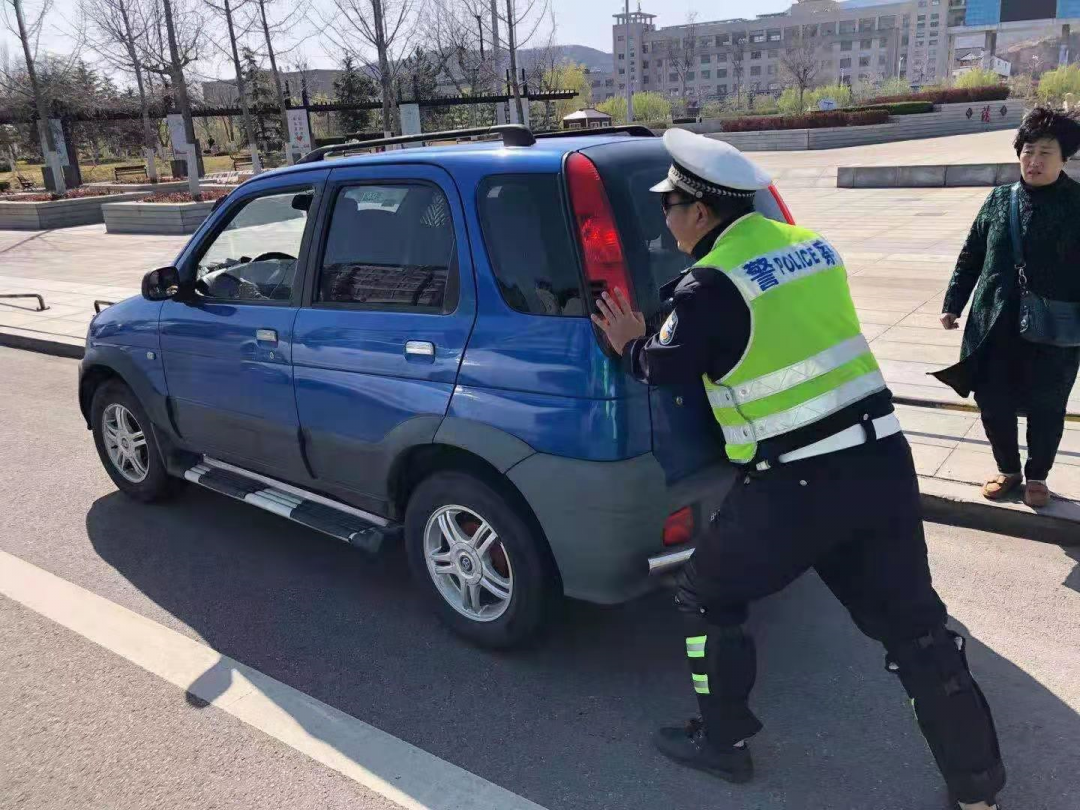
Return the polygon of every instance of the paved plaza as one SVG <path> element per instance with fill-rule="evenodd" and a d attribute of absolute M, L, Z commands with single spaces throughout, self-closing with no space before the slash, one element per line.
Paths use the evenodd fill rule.
<path fill-rule="evenodd" d="M 900 397 L 946 404 L 962 403 L 953 392 L 926 374 L 957 360 L 962 332 L 944 332 L 938 321 L 943 293 L 962 243 L 989 188 L 914 189 L 836 189 L 836 166 L 963 162 L 1004 162 L 1012 159 L 1011 132 L 990 133 L 815 152 L 757 153 L 751 156 L 771 170 L 797 221 L 823 233 L 845 256 L 859 314 L 892 390 Z M 188 237 L 157 237 L 105 234 L 102 225 L 35 233 L 0 231 L 0 292 L 42 292 L 51 309 L 36 314 L 30 301 L 0 303 L 0 331 L 81 346 L 97 298 L 111 302 L 136 293 L 144 271 L 171 262 Z M 902 411 L 922 475 L 971 485 L 981 482 L 993 469 L 989 448 L 975 415 L 909 408 Z M 1080 423 L 1071 422 L 1050 482 L 1056 493 L 1080 502 Z M 1070 412 L 1080 414 L 1080 385 L 1070 400 Z"/>

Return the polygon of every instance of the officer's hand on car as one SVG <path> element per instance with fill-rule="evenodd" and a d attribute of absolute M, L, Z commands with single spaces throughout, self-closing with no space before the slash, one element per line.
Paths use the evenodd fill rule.
<path fill-rule="evenodd" d="M 595 303 L 600 313 L 592 315 L 592 320 L 604 333 L 613 349 L 621 355 L 627 343 L 634 339 L 644 337 L 646 333 L 644 316 L 639 312 L 635 312 L 621 289 L 616 288 L 614 297 L 606 291 Z"/>

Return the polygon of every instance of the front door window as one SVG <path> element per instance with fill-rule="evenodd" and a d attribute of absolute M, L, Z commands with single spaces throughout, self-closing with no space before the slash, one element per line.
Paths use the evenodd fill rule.
<path fill-rule="evenodd" d="M 297 262 L 314 193 L 313 188 L 256 197 L 243 204 L 230 218 L 227 224 L 201 253 L 196 270 L 196 292 L 204 298 L 218 300 L 287 301 L 291 299 L 296 276 Z"/>

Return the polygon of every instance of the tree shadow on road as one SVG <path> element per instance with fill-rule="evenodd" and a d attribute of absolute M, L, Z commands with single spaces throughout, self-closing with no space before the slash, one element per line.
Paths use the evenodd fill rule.
<path fill-rule="evenodd" d="M 513 654 L 495 654 L 465 645 L 440 625 L 411 586 L 403 554 L 395 548 L 375 562 L 328 538 L 211 493 L 189 490 L 175 503 L 148 509 L 113 493 L 95 502 L 86 518 L 87 531 L 97 553 L 146 595 L 224 655 L 553 810 L 645 810 L 677 806 L 682 810 L 944 808 L 944 790 L 897 679 L 884 671 L 881 647 L 862 637 L 816 576 L 808 576 L 756 608 L 752 622 L 762 658 L 754 705 L 767 727 L 753 743 L 759 779 L 739 788 L 671 765 L 653 752 L 648 736 L 660 724 L 680 721 L 695 710 L 678 619 L 668 594 L 658 593 L 616 609 L 569 603 L 547 642 Z M 1009 799 L 1026 810 L 1069 806 L 1080 790 L 1074 747 L 1080 736 L 1080 716 L 1024 671 L 975 639 L 969 639 L 969 658 L 994 710 L 1010 775 Z M 232 683 L 231 665 L 221 661 L 191 687 L 209 701 Z"/>

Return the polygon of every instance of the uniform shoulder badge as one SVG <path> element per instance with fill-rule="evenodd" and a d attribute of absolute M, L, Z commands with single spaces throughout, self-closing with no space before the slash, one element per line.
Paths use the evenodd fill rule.
<path fill-rule="evenodd" d="M 661 345 L 670 345 L 673 339 L 678 323 L 677 312 L 672 312 L 663 325 L 659 334 L 659 341 Z"/>

